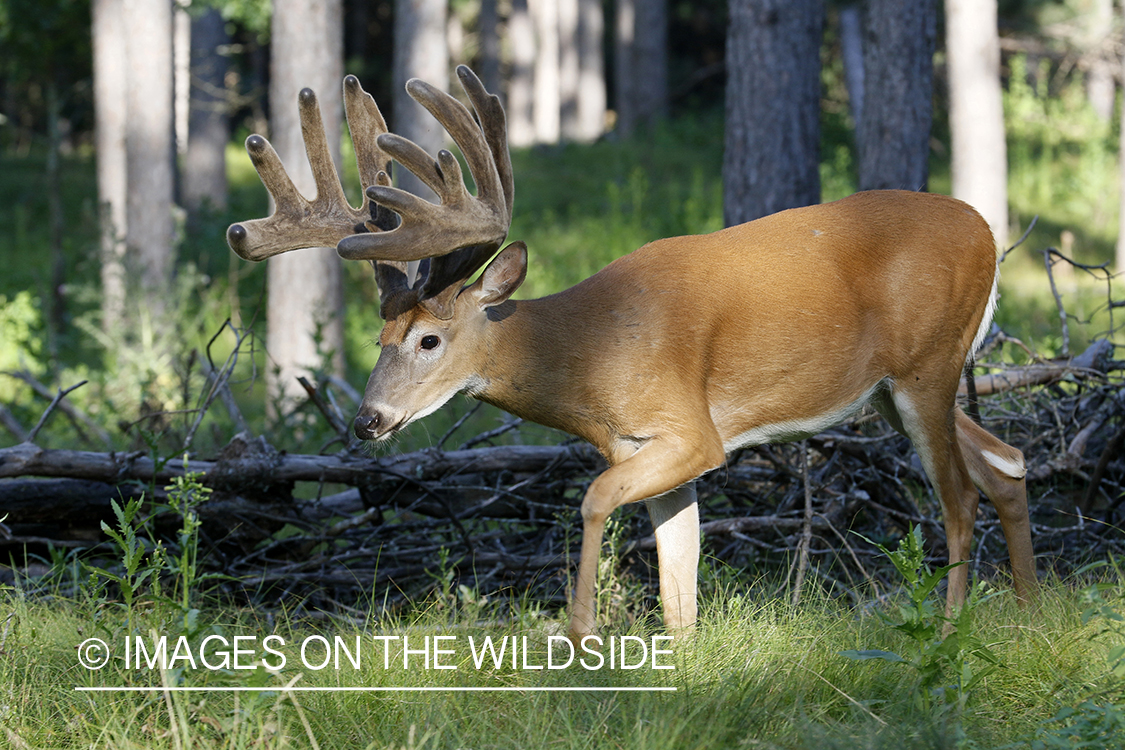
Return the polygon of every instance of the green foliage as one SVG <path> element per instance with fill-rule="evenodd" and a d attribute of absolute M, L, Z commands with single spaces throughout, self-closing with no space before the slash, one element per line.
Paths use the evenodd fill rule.
<path fill-rule="evenodd" d="M 0 343 L 0 372 L 26 370 L 37 376 L 42 375 L 46 368 L 43 358 L 43 321 L 38 298 L 27 290 L 17 292 L 11 299 L 0 293 Z M 15 380 L 0 376 L 0 403 L 13 403 L 18 389 Z"/>
<path fill-rule="evenodd" d="M 916 705 L 922 712 L 953 720 L 953 732 L 963 736 L 961 718 L 973 692 L 985 677 L 995 670 L 1000 662 L 974 631 L 973 612 L 992 595 L 980 596 L 975 589 L 952 620 L 939 613 L 942 605 L 931 595 L 948 572 L 962 563 L 944 566 L 932 571 L 925 561 L 921 528 L 913 525 L 896 550 L 891 551 L 879 544 L 874 544 L 889 558 L 904 581 L 908 602 L 898 605 L 898 618 L 879 612 L 882 622 L 909 638 L 909 649 L 905 655 L 886 650 L 843 650 L 840 655 L 858 661 L 874 659 L 908 665 L 918 676 L 918 686 L 913 693 Z"/>
<path fill-rule="evenodd" d="M 74 83 L 74 78 L 89 72 L 91 52 L 89 34 L 90 0 L 0 0 L 0 64 L 7 79 L 41 79 L 67 72 L 67 83 Z"/>
<path fill-rule="evenodd" d="M 168 505 L 173 511 L 181 516 L 182 524 L 177 536 L 178 554 L 169 559 L 171 571 L 177 578 L 177 594 L 181 610 L 186 613 L 191 610 L 192 599 L 198 577 L 198 531 L 200 524 L 197 508 L 209 499 L 213 489 L 202 484 L 202 472 L 188 472 L 188 461 L 185 454 L 184 461 L 184 474 L 174 478 L 172 484 L 166 488 L 168 492 Z"/>
<path fill-rule="evenodd" d="M 128 500 L 123 508 L 116 500 L 111 499 L 111 506 L 117 521 L 116 528 L 103 521 L 101 525 L 102 531 L 117 545 L 121 566 L 118 572 L 90 564 L 84 564 L 88 571 L 96 577 L 115 583 L 120 592 L 129 621 L 133 620 L 135 599 L 150 578 L 155 579 L 162 566 L 162 557 L 159 553 L 146 557 L 149 550 L 143 539 L 137 532 L 139 523 L 137 516 L 143 504 L 143 496 Z"/>
<path fill-rule="evenodd" d="M 260 44 L 268 41 L 272 14 L 272 0 L 201 0 L 197 0 L 189 7 L 192 12 L 199 12 L 202 8 L 213 7 L 219 10 L 224 20 L 236 23 L 257 36 Z"/>
<path fill-rule="evenodd" d="M 1004 101 L 1009 160 L 1009 200 L 1016 210 L 1027 216 L 1038 214 L 1053 224 L 1079 231 L 1110 241 L 1115 237 L 1118 196 L 1117 152 L 1118 148 L 1115 123 L 1100 119 L 1089 104 L 1079 81 L 1050 92 L 1046 89 L 1052 73 L 1044 59 L 1036 70 L 1029 70 L 1027 59 L 1020 54 L 1010 59 L 1011 73 Z"/>
<path fill-rule="evenodd" d="M 1104 597 L 1107 592 L 1117 590 L 1120 584 L 1094 583 L 1081 590 L 1081 599 L 1086 606 L 1081 617 L 1083 627 L 1097 621 L 1104 625 L 1090 638 L 1101 641 L 1108 635 L 1112 641 L 1105 657 L 1106 674 L 1093 686 L 1083 686 L 1084 697 L 1075 705 L 1064 706 L 1051 718 L 1040 725 L 1033 740 L 1029 743 L 1032 750 L 1070 750 L 1080 748 L 1104 748 L 1125 746 L 1125 669 L 1125 617 Z M 1083 572 L 1105 565 L 1100 563 L 1085 568 Z"/>
<path fill-rule="evenodd" d="M 89 635 L 95 612 L 110 633 L 126 627 L 124 608 L 103 601 L 91 610 L 63 598 L 36 601 L 0 589 L 0 722 L 10 745 L 36 747 L 172 748 L 393 747 L 647 748 L 688 747 L 873 748 L 1025 747 L 1040 739 L 1043 748 L 1116 747 L 1112 734 L 1099 745 L 1078 736 L 1080 717 L 1104 726 L 1118 714 L 1118 703 L 1083 694 L 1065 712 L 1058 709 L 1060 694 L 1096 683 L 1108 662 L 1091 657 L 1089 630 L 1077 618 L 1078 597 L 1063 584 L 1047 583 L 1031 624 L 999 597 L 978 602 L 974 626 L 1007 668 L 993 672 L 978 688 L 982 708 L 963 713 L 960 736 L 917 709 L 917 672 L 885 660 L 871 659 L 861 668 L 837 654 L 851 645 L 889 636 L 911 640 L 873 618 L 823 598 L 814 587 L 798 609 L 770 598 L 723 592 L 702 602 L 700 625 L 693 637 L 672 643 L 674 671 L 597 672 L 475 668 L 466 661 L 453 670 L 383 668 L 383 658 L 364 659 L 361 668 L 310 670 L 291 664 L 283 670 L 131 670 L 118 658 L 96 673 L 76 667 L 74 646 Z M 208 634 L 262 636 L 275 633 L 294 645 L 311 635 L 339 636 L 347 643 L 374 635 L 445 635 L 529 639 L 531 663 L 542 663 L 547 635 L 560 633 L 561 623 L 517 602 L 503 609 L 474 591 L 457 591 L 457 605 L 439 609 L 427 600 L 392 618 L 369 615 L 356 621 L 300 620 L 280 610 L 263 616 L 246 609 L 220 609 L 205 599 L 190 624 L 166 619 L 159 605 L 138 608 L 129 632 L 186 635 L 195 648 Z M 609 687 L 676 687 L 675 693 L 286 693 L 286 684 L 312 688 Z M 75 692 L 74 685 L 149 687 L 264 687 L 265 693 L 88 694 Z M 1070 744 L 1036 729 L 1062 729 L 1046 720 L 1057 715 L 1072 725 Z M 603 634 L 659 635 L 642 620 L 630 628 L 611 626 Z M 1105 591 L 1107 604 L 1121 608 Z"/>

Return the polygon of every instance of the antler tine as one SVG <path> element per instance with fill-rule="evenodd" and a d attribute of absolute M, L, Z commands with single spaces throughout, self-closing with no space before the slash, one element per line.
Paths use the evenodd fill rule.
<path fill-rule="evenodd" d="M 472 196 L 465 186 L 460 165 L 449 151 L 439 151 L 436 161 L 412 142 L 393 134 L 380 135 L 377 144 L 436 192 L 441 203 L 435 204 L 399 189 L 376 184 L 367 188 L 367 198 L 400 214 L 403 223 L 393 231 L 342 238 L 336 249 L 343 258 L 360 260 L 403 261 L 446 256 L 460 250 L 471 250 L 470 255 L 481 258 L 469 274 L 503 243 L 511 218 L 511 170 L 507 152 L 503 111 L 467 67 L 458 71 L 477 112 L 488 125 L 478 125 L 469 110 L 451 96 L 416 78 L 407 83 L 407 91 L 437 119 L 462 150 L 477 187 L 477 196 Z M 431 265 L 431 282 L 435 280 L 435 266 Z"/>
<path fill-rule="evenodd" d="M 371 216 L 366 194 L 359 209 L 351 207 L 347 201 L 329 150 L 316 95 L 307 87 L 299 93 L 298 102 L 303 138 L 316 189 L 316 198 L 310 202 L 295 187 L 276 152 L 266 139 L 256 134 L 247 138 L 246 147 L 260 178 L 275 201 L 275 210 L 269 217 L 232 224 L 227 230 L 227 241 L 233 251 L 247 260 L 259 261 L 278 254 L 307 247 L 334 247 L 343 237 L 370 230 L 364 223 L 371 217 L 379 228 L 391 228 L 393 223 Z M 378 134 L 386 133 L 386 124 L 373 99 L 365 92 L 353 75 L 344 80 L 344 98 L 354 142 L 358 167 L 363 183 L 389 185 L 389 158 L 377 145 Z"/>
<path fill-rule="evenodd" d="M 470 99 L 486 141 L 490 148 L 504 195 L 509 218 L 512 214 L 514 199 L 514 178 L 508 146 L 506 130 L 506 115 L 498 96 L 489 93 L 472 70 L 464 65 L 459 65 L 456 71 L 462 87 Z"/>
<path fill-rule="evenodd" d="M 344 78 L 343 85 L 345 112 L 355 151 L 361 186 L 375 185 L 380 172 L 389 172 L 390 160 L 386 154 L 376 147 L 376 139 L 380 134 L 388 132 L 386 122 L 373 97 L 364 90 L 356 76 L 350 74 Z"/>

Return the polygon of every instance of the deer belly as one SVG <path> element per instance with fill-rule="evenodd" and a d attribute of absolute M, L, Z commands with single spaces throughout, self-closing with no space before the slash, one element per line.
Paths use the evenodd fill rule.
<path fill-rule="evenodd" d="M 753 418 L 749 410 L 712 408 L 712 418 L 722 437 L 724 449 L 727 453 L 739 448 L 770 443 L 787 442 L 798 440 L 817 434 L 858 414 L 884 384 L 880 380 L 856 399 L 807 414 L 782 419 L 762 420 Z"/>

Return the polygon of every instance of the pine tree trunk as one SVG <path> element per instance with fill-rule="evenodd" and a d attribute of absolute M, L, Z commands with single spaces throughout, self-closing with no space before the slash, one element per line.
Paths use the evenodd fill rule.
<path fill-rule="evenodd" d="M 669 109 L 667 40 L 668 32 L 667 0 L 644 0 L 636 4 L 636 24 L 633 66 L 634 83 L 633 92 L 636 102 L 637 124 L 642 127 L 650 127 L 668 116 Z"/>
<path fill-rule="evenodd" d="M 227 202 L 227 188 L 225 152 L 229 138 L 228 109 L 225 93 L 225 79 L 228 67 L 227 58 L 219 53 L 220 47 L 229 43 L 224 21 L 218 10 L 212 8 L 193 18 L 191 33 L 191 78 L 189 123 L 187 149 L 183 163 L 184 200 L 189 211 L 196 213 L 202 208 L 224 209 Z M 324 95 L 329 98 L 333 92 L 325 91 Z"/>
<path fill-rule="evenodd" d="M 527 0 L 512 0 L 512 9 L 508 24 L 508 37 L 510 41 L 512 54 L 511 71 L 508 83 L 507 110 L 509 143 L 515 147 L 525 147 L 534 143 L 535 136 L 533 116 L 534 100 L 534 75 L 535 45 L 534 28 Z"/>
<path fill-rule="evenodd" d="M 48 205 L 48 220 L 51 263 L 50 304 L 48 342 L 51 358 L 56 357 L 58 352 L 58 338 L 65 328 L 66 309 L 64 289 L 66 277 L 66 261 L 63 249 L 63 238 L 65 230 L 65 221 L 61 182 L 62 178 L 61 163 L 62 137 L 60 123 L 61 103 L 56 71 L 52 69 L 45 88 L 47 109 L 48 135 L 48 149 L 46 165 L 46 182 Z"/>
<path fill-rule="evenodd" d="M 667 58 L 667 0 L 616 0 L 615 35 L 615 61 L 614 76 L 616 91 L 617 132 L 626 137 L 640 127 L 648 127 L 668 115 Z"/>
<path fill-rule="evenodd" d="M 560 131 L 563 138 L 570 141 L 579 140 L 578 102 L 580 79 L 579 40 L 579 0 L 557 0 L 558 15 L 559 64 L 560 112 Z"/>
<path fill-rule="evenodd" d="M 1081 42 L 1085 56 L 1089 58 L 1089 65 L 1086 84 L 1087 97 L 1095 113 L 1104 121 L 1109 121 L 1112 117 L 1116 95 L 1116 84 L 1114 74 L 1114 0 L 1092 0 L 1086 6 L 1091 6 L 1082 19 L 1086 27 Z"/>
<path fill-rule="evenodd" d="M 599 0 L 578 0 L 579 10 L 579 79 L 578 102 L 578 140 L 594 141 L 604 133 L 607 102 L 605 68 L 603 50 L 605 27 L 602 5 Z"/>
<path fill-rule="evenodd" d="M 297 103 L 299 91 L 308 86 L 318 96 L 330 150 L 339 162 L 339 140 L 342 122 L 343 33 L 341 0 L 275 0 L 271 27 L 270 138 L 296 187 L 309 198 L 317 193 L 304 150 Z M 267 370 L 271 408 L 280 404 L 283 410 L 304 393 L 296 378 L 322 368 L 341 374 L 344 354 L 342 277 L 341 261 L 333 248 L 311 248 L 276 256 L 268 261 L 267 351 L 273 365 Z"/>
<path fill-rule="evenodd" d="M 98 200 L 99 208 L 102 299 L 102 326 L 108 333 L 120 325 L 124 314 L 126 294 L 124 259 L 125 254 L 126 188 L 125 115 L 122 105 L 127 96 L 127 64 L 122 40 L 124 36 L 124 0 L 92 0 L 92 28 L 95 125 Z"/>
<path fill-rule="evenodd" d="M 950 107 L 949 113 L 952 153 L 952 194 L 976 208 L 988 222 L 998 245 L 1006 246 L 1008 221 L 1006 145 L 1000 75 L 1000 54 L 996 0 L 945 0 L 947 57 Z"/>
<path fill-rule="evenodd" d="M 175 0 L 173 14 L 173 65 L 174 131 L 175 149 L 177 160 L 181 160 L 187 152 L 191 87 L 192 17 L 188 10 L 192 0 Z"/>
<path fill-rule="evenodd" d="M 866 0 L 863 13 L 865 90 L 864 95 L 864 113 L 857 136 L 859 159 L 859 186 L 861 190 L 878 189 L 926 190 L 928 181 L 928 163 L 932 110 L 933 58 L 936 35 L 936 0 Z"/>
<path fill-rule="evenodd" d="M 560 112 L 561 108 L 560 89 L 558 0 L 530 0 L 531 13 L 536 32 L 536 49 L 534 71 L 534 97 L 533 116 L 536 141 L 540 143 L 558 143 L 560 132 Z"/>
<path fill-rule="evenodd" d="M 174 158 L 173 139 L 172 1 L 168 0 L 124 0 L 125 47 L 128 60 L 125 141 L 127 165 L 126 242 L 129 254 L 136 258 L 140 283 L 148 308 L 159 314 L 165 309 L 165 301 L 174 268 L 173 230 Z"/>
<path fill-rule="evenodd" d="M 636 5 L 639 0 L 615 0 L 614 5 L 614 110 L 616 118 L 615 130 L 621 137 L 628 137 L 635 130 L 637 117 L 634 87 L 634 56 L 636 25 Z"/>
<path fill-rule="evenodd" d="M 727 226 L 748 221 L 789 208 L 820 202 L 819 158 L 820 48 L 825 17 L 821 0 L 731 0 L 726 56 L 728 70 L 724 172 L 724 216 Z"/>
<path fill-rule="evenodd" d="M 501 65 L 500 21 L 498 7 L 498 0 L 481 0 L 479 20 L 480 50 L 480 74 L 481 80 L 487 90 L 494 93 L 500 92 L 502 84 Z"/>
<path fill-rule="evenodd" d="M 427 111 L 411 99 L 405 90 L 405 83 L 411 78 L 417 77 L 444 91 L 449 89 L 448 54 L 446 31 L 446 2 L 442 0 L 395 0 L 392 131 L 415 142 L 435 158 L 437 151 L 445 146 L 445 132 Z M 435 195 L 407 170 L 396 167 L 395 182 L 405 189 L 431 199 L 436 199 Z"/>
<path fill-rule="evenodd" d="M 845 83 L 849 98 L 849 106 L 854 125 L 857 130 L 862 117 L 864 89 L 862 26 L 860 4 L 858 0 L 840 7 L 838 12 L 841 55 L 844 69 Z"/>

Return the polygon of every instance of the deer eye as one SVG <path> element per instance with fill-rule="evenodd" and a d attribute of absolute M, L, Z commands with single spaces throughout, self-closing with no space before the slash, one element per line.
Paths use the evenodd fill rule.
<path fill-rule="evenodd" d="M 427 335 L 422 337 L 420 344 L 421 348 L 425 350 L 432 350 L 438 347 L 440 343 L 439 337 L 435 335 Z"/>

